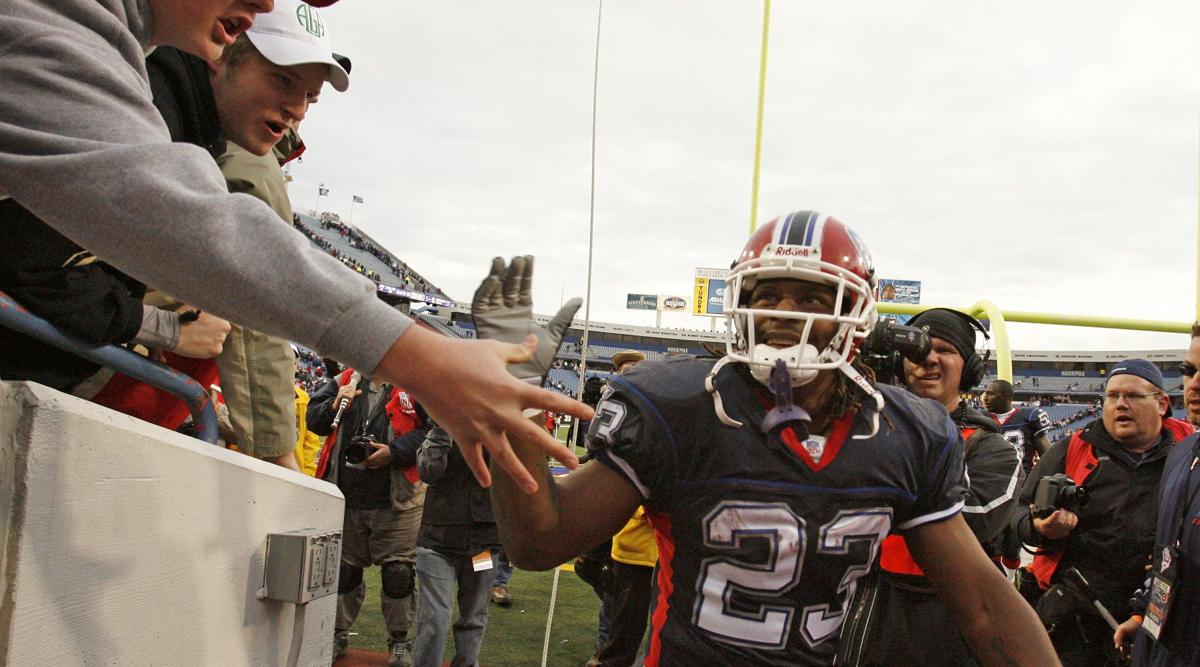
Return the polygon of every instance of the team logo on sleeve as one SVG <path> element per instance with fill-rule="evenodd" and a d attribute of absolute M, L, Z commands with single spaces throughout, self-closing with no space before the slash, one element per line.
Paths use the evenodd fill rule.
<path fill-rule="evenodd" d="M 613 445 L 613 435 L 620 426 L 626 415 L 626 407 L 622 403 L 605 399 L 596 406 L 596 413 L 589 428 L 588 437 L 590 441 L 608 446 Z"/>

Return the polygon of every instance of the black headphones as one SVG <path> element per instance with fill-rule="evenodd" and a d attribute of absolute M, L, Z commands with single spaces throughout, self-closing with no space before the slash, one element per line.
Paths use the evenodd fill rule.
<path fill-rule="evenodd" d="M 960 311 L 944 308 L 933 308 L 922 312 L 912 317 L 909 322 L 909 326 L 916 326 L 919 319 L 927 313 L 938 311 L 950 313 L 962 319 L 971 327 L 983 335 L 984 339 L 984 346 L 981 352 L 973 346 L 971 355 L 964 359 L 964 366 L 961 374 L 959 386 L 959 391 L 967 391 L 982 381 L 986 373 L 986 365 L 990 358 L 991 351 L 986 347 L 986 343 L 990 340 L 990 336 L 981 322 L 975 318 Z M 903 378 L 903 368 L 898 376 Z"/>

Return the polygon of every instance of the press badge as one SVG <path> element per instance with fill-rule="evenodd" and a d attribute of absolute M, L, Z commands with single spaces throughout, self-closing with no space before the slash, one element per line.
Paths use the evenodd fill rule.
<path fill-rule="evenodd" d="M 1167 617 L 1170 608 L 1172 589 L 1178 569 L 1179 550 L 1174 547 L 1165 545 L 1157 545 L 1155 549 L 1154 560 L 1148 599 L 1142 629 L 1154 639 L 1157 640 Z"/>
<path fill-rule="evenodd" d="M 486 550 L 472 557 L 473 571 L 478 572 L 484 571 L 493 567 L 494 565 L 490 550 Z"/>

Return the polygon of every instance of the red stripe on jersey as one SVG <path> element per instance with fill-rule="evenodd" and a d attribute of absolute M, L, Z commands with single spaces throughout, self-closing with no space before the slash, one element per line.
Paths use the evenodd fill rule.
<path fill-rule="evenodd" d="M 849 411 L 846 415 L 835 421 L 827 438 L 824 450 L 819 461 L 814 463 L 806 448 L 796 435 L 792 427 L 784 427 L 781 433 L 781 438 L 794 455 L 815 471 L 819 471 L 830 464 L 835 459 L 851 428 L 853 412 Z"/>
<path fill-rule="evenodd" d="M 673 592 L 673 558 L 675 547 L 671 534 L 671 519 L 669 515 L 647 510 L 646 515 L 654 531 L 658 552 L 658 583 L 659 594 L 651 620 L 651 630 L 649 651 L 643 663 L 644 667 L 659 667 L 662 648 L 661 633 L 667 619 L 670 596 Z"/>

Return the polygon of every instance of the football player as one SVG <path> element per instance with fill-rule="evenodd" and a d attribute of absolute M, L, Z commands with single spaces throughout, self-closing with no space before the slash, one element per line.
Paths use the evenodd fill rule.
<path fill-rule="evenodd" d="M 525 467 L 545 482 L 530 496 L 501 474 L 494 477 L 493 503 L 507 552 L 524 569 L 550 569 L 614 534 L 639 504 L 644 504 L 660 548 L 648 665 L 754 664 L 759 665 L 830 664 L 836 656 L 845 607 L 859 579 L 873 567 L 883 537 L 901 531 L 983 664 L 1055 664 L 1054 653 L 1035 615 L 984 554 L 960 515 L 964 492 L 962 440 L 943 406 L 889 386 L 875 387 L 855 356 L 876 321 L 874 273 L 868 251 L 854 232 L 835 219 L 805 210 L 770 221 L 752 236 L 729 273 L 725 312 L 730 324 L 725 356 L 717 360 L 678 356 L 643 363 L 609 382 L 586 439 L 595 460 L 559 481 L 552 478 L 539 448 L 513 443 Z M 475 312 L 476 320 L 502 339 L 526 337 L 529 326 L 503 331 L 507 306 Z"/>
<path fill-rule="evenodd" d="M 1011 383 L 1005 380 L 997 380 L 988 384 L 981 396 L 984 406 L 1000 425 L 1004 437 L 1016 447 L 1022 456 L 1022 465 L 1027 477 L 1038 459 L 1051 445 L 1047 435 L 1053 428 L 1047 413 L 1038 406 L 1012 407 L 1012 401 L 1014 392 Z"/>

